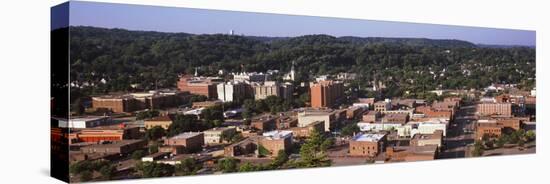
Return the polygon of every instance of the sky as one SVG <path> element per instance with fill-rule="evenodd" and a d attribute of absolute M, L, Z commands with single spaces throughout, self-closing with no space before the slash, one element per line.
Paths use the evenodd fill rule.
<path fill-rule="evenodd" d="M 315 34 L 325 34 L 334 36 L 385 37 L 424 38 L 439 39 L 455 39 L 467 41 L 477 44 L 506 45 L 519 45 L 532 46 L 536 44 L 535 31 L 456 26 L 379 21 L 308 16 L 300 16 L 276 14 L 196 9 L 152 6 L 70 1 L 70 26 L 90 26 L 108 28 L 119 28 L 131 30 L 137 30 L 167 32 L 181 32 L 197 34 L 205 34 L 228 33 L 232 29 L 237 35 L 255 36 L 288 37 Z M 52 29 L 56 28 L 52 22 Z"/>

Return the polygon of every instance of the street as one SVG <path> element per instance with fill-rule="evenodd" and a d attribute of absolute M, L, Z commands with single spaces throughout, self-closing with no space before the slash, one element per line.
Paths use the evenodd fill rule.
<path fill-rule="evenodd" d="M 461 158 L 465 157 L 465 147 L 469 144 L 473 144 L 474 140 L 474 136 L 473 129 L 474 131 L 475 113 L 475 104 L 465 104 L 457 110 L 454 120 L 450 124 L 447 135 L 444 140 L 444 150 L 440 153 L 439 158 Z"/>

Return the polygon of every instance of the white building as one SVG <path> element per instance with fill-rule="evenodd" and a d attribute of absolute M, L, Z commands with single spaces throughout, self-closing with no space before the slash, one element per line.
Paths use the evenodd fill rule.
<path fill-rule="evenodd" d="M 368 132 L 378 132 L 384 130 L 396 130 L 399 137 L 407 137 L 411 136 L 411 133 L 412 125 L 408 124 L 394 123 L 374 123 L 360 122 L 356 124 L 360 129 L 361 131 Z"/>
<path fill-rule="evenodd" d="M 447 126 L 447 124 L 446 123 L 442 123 L 424 122 L 410 122 L 411 125 L 413 125 L 413 128 L 411 129 L 410 136 L 413 136 L 418 133 L 423 134 L 432 134 L 437 130 L 442 130 L 443 132 L 443 136 L 446 136 Z"/>
<path fill-rule="evenodd" d="M 59 120 L 58 126 L 60 127 L 67 128 L 89 128 L 106 125 L 111 121 L 110 117 L 106 116 L 91 116 L 87 117 L 75 118 L 69 119 L 68 123 L 67 120 Z"/>
<path fill-rule="evenodd" d="M 292 63 L 291 70 L 290 72 L 283 76 L 283 80 L 294 81 L 295 81 L 295 67 L 294 69 L 295 62 L 293 61 Z"/>
<path fill-rule="evenodd" d="M 269 79 L 270 77 L 270 75 L 269 74 L 253 72 L 250 73 L 244 72 L 240 73 L 233 73 L 233 80 L 239 82 L 262 82 Z"/>
<path fill-rule="evenodd" d="M 234 82 L 229 82 L 225 83 L 221 83 L 217 85 L 217 93 L 218 99 L 222 101 L 222 102 L 226 102 L 239 101 L 245 98 L 246 92 L 246 87 L 244 83 Z"/>
<path fill-rule="evenodd" d="M 274 131 L 265 132 L 262 134 L 265 139 L 270 140 L 274 140 L 285 139 L 293 136 L 292 131 L 286 130 L 272 130 Z"/>

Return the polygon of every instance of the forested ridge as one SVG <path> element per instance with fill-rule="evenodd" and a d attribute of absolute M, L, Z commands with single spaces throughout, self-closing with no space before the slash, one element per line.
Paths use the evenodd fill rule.
<path fill-rule="evenodd" d="M 222 34 L 198 35 L 183 33 L 168 33 L 87 27 L 70 27 L 70 42 L 71 82 L 76 85 L 85 87 L 72 89 L 87 95 L 121 91 L 134 91 L 168 87 L 175 87 L 178 75 L 183 73 L 194 74 L 195 67 L 199 67 L 199 73 L 205 75 L 216 75 L 221 68 L 227 72 L 280 70 L 282 75 L 289 71 L 293 60 L 295 62 L 299 81 L 309 81 L 316 75 L 344 72 L 357 73 L 359 78 L 350 85 L 358 87 L 372 86 L 373 81 L 379 81 L 387 87 L 387 96 L 401 96 L 405 90 L 413 94 L 436 89 L 467 89 L 484 87 L 493 83 L 517 83 L 526 88 L 534 87 L 535 69 L 535 49 L 528 47 L 485 47 L 458 40 L 437 40 L 421 38 L 386 38 L 336 37 L 328 35 L 308 35 L 296 37 L 268 37 L 229 35 Z"/>

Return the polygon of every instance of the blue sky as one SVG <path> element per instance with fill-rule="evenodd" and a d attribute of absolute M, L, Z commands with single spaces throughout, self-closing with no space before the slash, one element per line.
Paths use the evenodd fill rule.
<path fill-rule="evenodd" d="M 141 30 L 167 32 L 182 32 L 200 34 L 229 33 L 229 30 L 234 30 L 236 34 L 242 34 L 252 36 L 275 36 L 279 37 L 308 35 L 309 34 L 326 34 L 336 36 L 381 37 L 407 37 L 441 39 L 457 39 L 479 44 L 520 45 L 535 46 L 535 31 L 455 26 L 380 21 L 303 16 L 226 11 L 152 6 L 100 3 L 72 1 L 70 5 L 70 26 L 91 26 L 109 28 L 121 28 L 131 30 Z"/>

